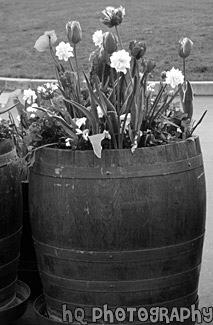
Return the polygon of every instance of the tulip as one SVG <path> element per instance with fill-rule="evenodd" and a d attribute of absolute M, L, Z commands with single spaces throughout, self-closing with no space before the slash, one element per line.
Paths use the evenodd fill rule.
<path fill-rule="evenodd" d="M 192 48 L 193 42 L 188 38 L 186 37 L 181 39 L 180 38 L 178 50 L 178 55 L 182 58 L 184 59 L 188 57 L 190 54 Z"/>
<path fill-rule="evenodd" d="M 77 21 L 71 21 L 73 22 L 68 22 L 66 25 L 66 29 L 68 41 L 73 44 L 75 44 L 79 43 L 82 39 L 82 30 L 79 22 Z"/>
<path fill-rule="evenodd" d="M 121 5 L 119 8 L 115 8 L 110 6 L 108 7 L 106 7 L 102 12 L 104 16 L 105 17 L 101 18 L 101 22 L 110 28 L 120 25 L 122 23 L 124 15 L 125 15 L 125 7 L 124 9 Z"/>
<path fill-rule="evenodd" d="M 104 63 L 109 64 L 110 60 L 109 53 L 102 47 L 101 46 L 98 57 L 100 61 L 100 62 Z"/>
<path fill-rule="evenodd" d="M 106 52 L 111 55 L 113 52 L 117 51 L 117 45 L 118 41 L 116 35 L 114 35 L 114 34 L 110 32 L 106 32 L 105 34 L 104 32 L 103 39 L 103 47 Z"/>
<path fill-rule="evenodd" d="M 142 41 L 138 41 L 134 40 L 130 42 L 129 46 L 130 52 L 131 50 L 131 55 L 136 59 L 138 60 L 139 59 L 145 54 L 146 50 L 146 43 Z"/>
<path fill-rule="evenodd" d="M 56 42 L 57 38 L 57 37 L 54 30 L 50 31 L 46 31 L 43 35 L 39 37 L 35 43 L 34 48 L 36 48 L 37 51 L 42 52 L 48 49 L 49 49 L 50 44 L 52 45 Z"/>
<path fill-rule="evenodd" d="M 156 63 L 153 59 L 149 58 L 151 59 L 143 59 L 142 64 L 144 68 L 144 73 L 149 73 L 156 67 Z"/>

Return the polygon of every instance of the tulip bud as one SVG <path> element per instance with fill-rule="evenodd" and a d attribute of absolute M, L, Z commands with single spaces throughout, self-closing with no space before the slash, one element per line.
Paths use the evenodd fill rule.
<path fill-rule="evenodd" d="M 68 41 L 73 44 L 75 44 L 79 43 L 82 39 L 82 30 L 79 22 L 77 21 L 71 21 L 73 22 L 68 22 L 66 25 L 66 29 Z"/>
<path fill-rule="evenodd" d="M 188 38 L 186 37 L 181 39 L 180 38 L 178 50 L 178 55 L 182 58 L 184 59 L 188 57 L 190 54 L 192 48 L 193 42 Z"/>
<path fill-rule="evenodd" d="M 110 32 L 105 32 L 103 36 L 103 47 L 106 52 L 111 55 L 111 54 L 117 50 L 117 42 L 118 44 L 117 36 Z"/>
<path fill-rule="evenodd" d="M 130 42 L 129 46 L 130 52 L 131 50 L 131 55 L 136 59 L 138 60 L 145 54 L 146 50 L 146 43 L 142 41 L 139 42 L 139 41 L 134 40 Z"/>
<path fill-rule="evenodd" d="M 144 68 L 144 73 L 149 73 L 156 67 L 156 63 L 153 59 L 149 58 L 151 59 L 143 59 L 142 64 L 142 65 Z"/>

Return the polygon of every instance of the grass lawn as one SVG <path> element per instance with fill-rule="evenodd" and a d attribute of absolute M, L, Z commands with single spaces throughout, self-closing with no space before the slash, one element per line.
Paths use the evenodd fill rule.
<path fill-rule="evenodd" d="M 39 54 L 34 48 L 34 44 L 38 37 L 46 30 L 55 30 L 58 38 L 56 45 L 61 41 L 66 41 L 65 25 L 67 21 L 78 20 L 82 26 L 83 38 L 78 47 L 78 55 L 80 64 L 86 71 L 89 65 L 88 60 L 89 54 L 95 49 L 92 39 L 93 33 L 98 29 L 106 31 L 107 27 L 100 23 L 101 12 L 106 6 L 111 5 L 117 7 L 121 5 L 126 8 L 126 15 L 120 30 L 125 49 L 128 49 L 129 41 L 133 39 L 142 39 L 146 41 L 147 45 L 146 57 L 153 57 L 157 63 L 153 76 L 153 80 L 158 80 L 161 71 L 170 69 L 174 66 L 182 69 L 181 60 L 177 54 L 177 45 L 180 38 L 185 36 L 190 38 L 194 44 L 191 56 L 187 59 L 187 75 L 190 80 L 213 80 L 213 0 L 125 0 L 119 1 L 89 0 L 85 1 L 80 0 L 0 0 L 0 29 L 1 33 L 0 52 L 0 76 L 35 78 L 55 78 L 54 65 L 48 51 Z"/>

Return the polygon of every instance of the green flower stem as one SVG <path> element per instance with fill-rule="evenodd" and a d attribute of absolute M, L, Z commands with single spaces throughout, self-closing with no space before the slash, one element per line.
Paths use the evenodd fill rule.
<path fill-rule="evenodd" d="M 72 72 L 74 71 L 73 65 L 70 57 L 69 59 L 68 57 L 68 61 Z"/>
<path fill-rule="evenodd" d="M 118 130 L 118 148 L 121 149 L 122 147 L 120 133 L 120 73 L 118 73 L 117 78 L 118 81 L 117 86 L 117 110 L 118 124 L 117 122 Z"/>
<path fill-rule="evenodd" d="M 183 58 L 183 70 L 184 80 L 184 82 L 186 78 L 184 77 L 186 76 L 185 73 L 185 58 Z"/>
<path fill-rule="evenodd" d="M 116 33 L 118 38 L 118 40 L 122 49 L 124 48 L 123 45 L 120 35 L 119 31 L 118 30 L 118 26 L 115 26 Z"/>
<path fill-rule="evenodd" d="M 78 102 L 81 103 L 80 98 L 80 79 L 79 70 L 77 57 L 76 44 L 74 44 L 74 54 L 76 66 L 77 76 L 78 77 L 77 84 L 77 92 Z"/>
<path fill-rule="evenodd" d="M 58 62 L 56 58 L 53 50 L 52 47 L 50 40 L 50 37 L 49 39 L 49 43 L 50 53 L 56 65 L 59 69 L 60 71 L 61 69 L 61 67 L 59 62 Z"/>

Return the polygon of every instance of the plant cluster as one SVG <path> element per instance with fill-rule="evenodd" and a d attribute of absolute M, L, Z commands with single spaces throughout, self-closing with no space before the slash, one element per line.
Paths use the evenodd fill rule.
<path fill-rule="evenodd" d="M 156 65 L 155 60 L 146 56 L 146 42 L 139 40 L 131 40 L 128 50 L 124 50 L 119 30 L 125 17 L 125 10 L 121 5 L 119 8 L 107 7 L 102 11 L 102 23 L 110 29 L 106 33 L 101 30 L 94 32 L 92 38 L 96 48 L 91 54 L 89 59 L 91 67 L 89 75 L 80 69 L 77 52 L 78 47 L 82 39 L 82 30 L 79 22 L 75 21 L 66 23 L 66 30 L 67 42 L 60 42 L 56 47 L 57 37 L 54 30 L 45 32 L 36 42 L 34 47 L 37 51 L 42 52 L 49 50 L 55 65 L 57 83 L 46 83 L 35 90 L 29 89 L 23 91 L 23 95 L 15 99 L 20 121 L 18 129 L 18 134 L 23 140 L 29 150 L 48 145 L 75 150 L 92 150 L 100 158 L 102 149 L 120 149 L 129 148 L 134 152 L 137 147 L 154 146 L 182 140 L 190 137 L 200 121 L 195 126 L 193 119 L 193 92 L 190 82 L 186 79 L 185 64 L 186 59 L 190 54 L 193 44 L 191 40 L 185 37 L 180 40 L 177 47 L 177 52 L 183 62 L 183 71 L 173 67 L 170 71 L 163 71 L 160 76 L 160 80 L 157 85 L 150 82 L 151 74 Z M 60 61 L 65 61 L 63 65 Z M 110 30 L 114 29 L 114 33 Z"/>

